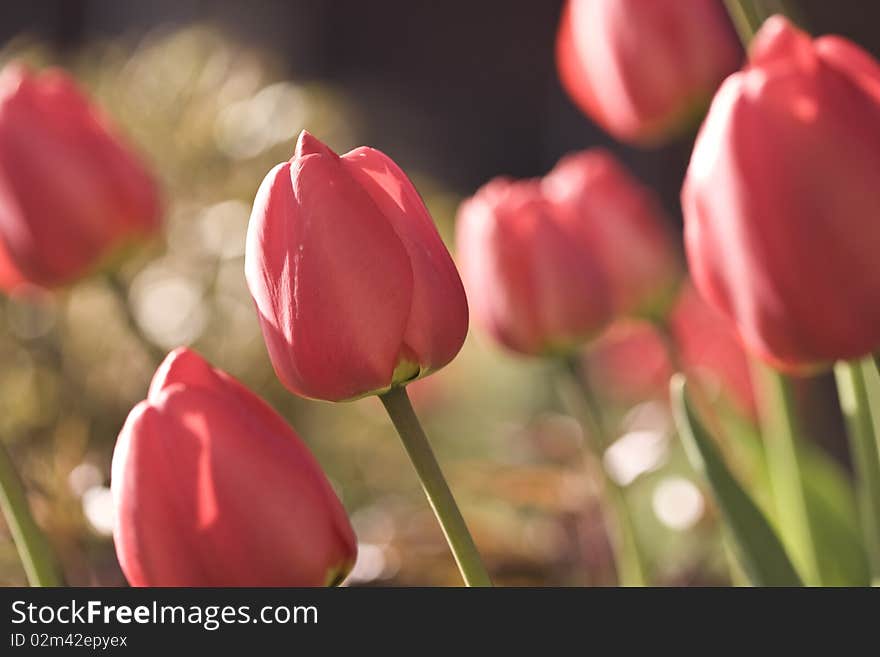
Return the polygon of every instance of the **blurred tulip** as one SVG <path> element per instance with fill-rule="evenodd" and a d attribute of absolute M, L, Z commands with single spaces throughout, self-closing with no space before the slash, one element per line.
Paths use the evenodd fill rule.
<path fill-rule="evenodd" d="M 608 152 L 601 149 L 591 149 L 564 157 L 544 179 L 543 185 L 547 194 L 559 205 L 561 219 L 570 223 L 573 229 L 587 239 L 606 276 L 612 295 L 616 315 L 663 317 L 673 299 L 681 274 L 680 256 L 669 233 L 667 220 L 651 190 L 641 184 Z"/>
<path fill-rule="evenodd" d="M 668 322 L 671 341 L 681 367 L 704 385 L 724 393 L 741 413 L 754 420 L 757 412 L 747 356 L 735 333 L 726 319 L 703 301 L 691 285 L 684 285 L 671 311 Z M 588 356 L 598 389 L 627 401 L 636 401 L 651 397 L 665 398 L 668 394 L 669 380 L 674 371 L 668 355 L 669 346 L 655 326 L 648 322 L 624 320 L 614 323 L 600 338 Z"/>
<path fill-rule="evenodd" d="M 337 582 L 352 568 L 356 554 L 356 539 L 344 510 L 316 460 L 288 425 L 265 403 L 226 373 L 214 369 L 195 353 L 182 347 L 169 355 L 154 376 L 147 399 L 134 408 L 120 434 L 113 457 L 112 480 L 116 519 L 114 534 L 118 559 L 132 586 L 319 586 Z"/>
<path fill-rule="evenodd" d="M 737 68 L 741 60 L 741 48 L 720 0 L 568 0 L 563 11 L 557 38 L 557 65 L 563 86 L 582 111 L 613 136 L 627 142 L 656 143 L 695 121 L 722 80 Z"/>
<path fill-rule="evenodd" d="M 48 288 L 69 283 L 96 266 L 114 246 L 157 230 L 159 223 L 159 205 L 156 185 L 142 164 L 116 134 L 108 119 L 93 106 L 67 75 L 57 69 L 35 74 L 14 63 L 0 72 L 0 243 L 0 289 L 8 291 L 21 280 Z"/>
<path fill-rule="evenodd" d="M 22 275 L 16 267 L 5 247 L 5 244 L 0 239 L 0 290 L 7 292 L 14 290 L 21 285 L 26 282 Z"/>
<path fill-rule="evenodd" d="M 392 160 L 377 150 L 362 146 L 340 157 L 307 132 L 301 133 L 292 159 L 275 167 L 264 180 L 256 197 L 247 236 L 246 273 L 272 363 L 279 378 L 295 394 L 337 402 L 383 391 L 392 386 L 427 375 L 448 363 L 458 353 L 467 332 L 467 303 L 459 276 L 422 200 L 408 178 Z"/>
<path fill-rule="evenodd" d="M 602 391 L 605 396 L 631 403 L 651 398 L 666 399 L 669 379 L 673 373 L 668 357 L 666 345 L 653 325 L 646 321 L 620 320 L 611 325 L 597 341 L 594 347 L 585 355 L 594 383 L 593 388 Z"/>
<path fill-rule="evenodd" d="M 695 283 L 705 298 L 735 323 L 747 347 L 772 365 L 789 370 L 811 368 L 833 360 L 857 358 L 880 347 L 880 268 L 876 267 L 880 244 L 880 225 L 874 216 L 880 203 L 880 65 L 857 46 L 836 36 L 813 40 L 779 16 L 769 19 L 752 42 L 749 65 L 723 83 L 698 137 L 682 192 L 687 256 Z"/>
<path fill-rule="evenodd" d="M 758 416 L 748 357 L 736 333 L 725 318 L 705 302 L 691 285 L 685 285 L 670 316 L 671 332 L 683 366 L 691 376 L 695 377 L 703 383 L 725 392 L 743 414 L 752 419 Z M 668 393 L 668 384 L 665 388 Z"/>
<path fill-rule="evenodd" d="M 460 206 L 457 223 L 457 251 L 475 322 L 500 343 L 513 350 L 527 354 L 548 354 L 569 352 L 597 334 L 612 317 L 613 301 L 605 276 L 584 230 L 584 222 L 571 222 L 547 196 L 538 180 L 516 181 L 499 178 L 487 184 Z"/>

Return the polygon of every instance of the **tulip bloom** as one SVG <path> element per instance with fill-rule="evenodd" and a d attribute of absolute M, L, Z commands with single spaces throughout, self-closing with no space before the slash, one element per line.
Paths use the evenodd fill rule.
<path fill-rule="evenodd" d="M 352 567 L 356 554 L 356 540 L 344 510 L 316 460 L 290 427 L 263 401 L 225 373 L 214 369 L 195 353 L 182 347 L 168 356 L 155 375 L 147 398 L 132 410 L 119 437 L 112 461 L 112 486 L 116 519 L 114 537 L 119 563 L 132 586 L 322 586 L 340 581 Z"/>
<path fill-rule="evenodd" d="M 671 344 L 667 343 L 650 322 L 617 321 L 603 335 L 589 355 L 589 361 L 597 375 L 596 387 L 628 400 L 637 400 L 649 397 L 667 398 L 670 378 L 675 369 L 669 358 L 668 347 L 676 349 L 678 363 L 687 373 L 711 389 L 722 391 L 740 412 L 753 420 L 758 415 L 746 352 L 727 320 L 702 300 L 692 286 L 685 285 L 670 311 L 668 323 Z"/>
<path fill-rule="evenodd" d="M 140 161 L 120 139 L 106 117 L 94 107 L 66 74 L 54 69 L 35 75 L 19 65 L 8 65 L 0 74 L 0 288 L 9 292 L 16 283 L 24 281 L 47 288 L 68 283 L 90 270 L 114 247 L 133 238 L 143 237 L 157 230 L 159 223 L 159 206 L 156 185 Z"/>
<path fill-rule="evenodd" d="M 509 348 L 528 354 L 567 352 L 598 333 L 613 316 L 662 317 L 669 305 L 680 277 L 678 256 L 665 226 L 665 218 L 651 192 L 632 177 L 611 154 L 601 149 L 592 149 L 564 157 L 543 180 L 513 181 L 501 178 L 489 183 L 461 206 L 458 225 L 458 252 L 475 319 L 484 329 Z"/>
<path fill-rule="evenodd" d="M 605 273 L 612 297 L 616 315 L 642 316 L 650 318 L 662 317 L 673 299 L 681 274 L 680 257 L 668 230 L 668 224 L 663 212 L 650 190 L 638 182 L 610 153 L 601 149 L 592 149 L 564 157 L 543 180 L 544 190 L 558 206 L 561 218 L 589 242 L 593 253 Z"/>
<path fill-rule="evenodd" d="M 839 37 L 810 38 L 779 16 L 767 20 L 752 43 L 749 65 L 724 83 L 714 101 L 696 143 L 682 193 L 686 249 L 695 284 L 706 299 L 735 323 L 746 347 L 771 364 L 790 371 L 811 368 L 830 361 L 860 357 L 880 347 L 880 268 L 876 265 L 880 246 L 880 226 L 875 215 L 880 203 L 880 64 L 855 45 Z"/>
<path fill-rule="evenodd" d="M 697 291 L 690 285 L 685 285 L 670 315 L 670 328 L 683 367 L 692 375 L 705 384 L 709 384 L 724 391 L 740 411 L 750 418 L 757 419 L 757 406 L 747 354 L 736 333 L 724 317 L 704 301 Z"/>
<path fill-rule="evenodd" d="M 663 399 L 668 393 L 669 380 L 674 371 L 669 359 L 666 345 L 654 326 L 650 322 L 624 319 L 613 323 L 601 336 L 593 347 L 585 355 L 584 361 L 590 371 L 593 389 L 601 390 L 603 395 L 628 402 L 637 402 L 649 398 Z"/>
<path fill-rule="evenodd" d="M 460 206 L 457 223 L 457 250 L 475 321 L 496 340 L 512 350 L 531 355 L 567 353 L 597 334 L 612 317 L 613 301 L 605 274 L 580 223 L 571 222 L 547 196 L 538 180 L 515 181 L 499 177 L 487 184 Z"/>
<path fill-rule="evenodd" d="M 623 141 L 639 143 L 657 142 L 693 122 L 723 79 L 738 68 L 741 58 L 741 48 L 720 0 L 568 0 L 563 11 L 557 38 L 557 65 L 563 87 L 582 111 L 610 134 Z"/>
<path fill-rule="evenodd" d="M 279 378 L 294 394 L 336 402 L 381 392 L 441 368 L 458 353 L 467 331 L 467 303 L 458 273 L 416 189 L 392 159 L 372 148 L 362 147 L 340 156 L 305 131 L 300 135 L 293 158 L 270 171 L 257 194 L 248 230 L 245 267 L 248 286 L 256 304 L 269 355 Z"/>

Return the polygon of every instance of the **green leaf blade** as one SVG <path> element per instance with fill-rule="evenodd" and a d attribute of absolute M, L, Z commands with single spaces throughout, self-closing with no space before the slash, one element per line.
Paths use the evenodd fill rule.
<path fill-rule="evenodd" d="M 698 419 L 687 398 L 686 378 L 679 374 L 673 377 L 670 384 L 671 402 L 676 425 L 689 459 L 695 469 L 702 473 L 711 487 L 716 501 L 736 546 L 743 568 L 754 586 L 792 587 L 803 585 L 778 537 L 762 512 L 738 482 L 725 463 L 713 440 Z"/>

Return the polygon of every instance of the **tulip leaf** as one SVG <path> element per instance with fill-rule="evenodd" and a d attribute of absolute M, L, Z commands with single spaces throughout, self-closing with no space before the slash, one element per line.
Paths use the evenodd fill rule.
<path fill-rule="evenodd" d="M 860 361 L 838 362 L 835 366 L 838 396 L 847 427 L 851 454 L 854 466 L 864 544 L 874 578 L 880 580 L 880 458 L 878 452 L 876 417 L 877 410 L 876 399 L 872 400 L 877 373 L 873 359 L 867 358 Z"/>
<path fill-rule="evenodd" d="M 869 586 L 871 582 L 868 560 L 862 542 L 855 496 L 847 476 L 838 465 L 818 448 L 806 448 L 803 453 L 802 461 L 808 510 L 813 524 L 817 529 L 814 539 L 820 556 L 819 567 L 823 586 Z"/>
<path fill-rule="evenodd" d="M 717 504 L 736 547 L 739 559 L 752 584 L 756 586 L 802 586 L 801 582 L 780 540 L 759 508 L 738 482 L 725 463 L 713 440 L 698 419 L 687 396 L 685 376 L 678 374 L 671 379 L 670 390 L 673 413 L 680 437 L 692 466 L 704 476 L 713 492 Z"/>
<path fill-rule="evenodd" d="M 818 566 L 823 586 L 866 586 L 871 584 L 867 559 L 862 543 L 855 497 L 850 477 L 837 462 L 811 441 L 802 441 L 800 454 L 806 500 L 811 526 L 816 529 L 814 538 L 819 558 Z M 718 413 L 720 425 L 731 449 L 731 458 L 736 460 L 740 472 L 748 473 L 749 491 L 753 499 L 763 511 L 773 527 L 778 529 L 777 512 L 766 464 L 766 455 L 760 435 L 754 426 L 727 408 L 717 405 L 712 408 Z"/>

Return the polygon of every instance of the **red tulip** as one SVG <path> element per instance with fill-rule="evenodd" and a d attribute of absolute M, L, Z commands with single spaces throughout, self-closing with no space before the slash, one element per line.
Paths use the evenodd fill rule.
<path fill-rule="evenodd" d="M 671 310 L 668 323 L 673 347 L 676 351 L 680 366 L 691 376 L 712 389 L 723 391 L 739 411 L 753 419 L 757 413 L 748 360 L 742 345 L 726 319 L 705 303 L 690 285 L 685 285 Z M 613 324 L 601 337 L 589 355 L 590 364 L 597 377 L 597 384 L 602 390 L 629 401 L 653 397 L 665 398 L 668 394 L 668 381 L 674 370 L 669 358 L 669 346 L 651 323 L 624 320 Z"/>
<path fill-rule="evenodd" d="M 120 434 L 113 457 L 112 482 L 116 519 L 114 536 L 119 563 L 132 586 L 321 586 L 340 580 L 350 569 L 356 557 L 355 537 L 344 510 L 316 460 L 290 427 L 263 401 L 226 373 L 214 369 L 194 352 L 181 348 L 168 356 L 155 375 L 147 399 L 134 408 Z"/>
<path fill-rule="evenodd" d="M 770 363 L 785 369 L 800 369 L 867 354 L 880 347 L 880 269 L 876 264 L 880 246 L 880 226 L 875 216 L 880 203 L 880 65 L 856 45 L 837 37 L 810 38 L 779 16 L 769 19 L 754 39 L 748 66 L 723 83 L 696 142 L 682 194 L 687 255 L 695 283 L 705 298 L 735 323 L 746 347 Z"/>
<path fill-rule="evenodd" d="M 635 402 L 649 398 L 665 399 L 668 392 L 669 380 L 673 373 L 665 343 L 653 325 L 649 322 L 625 319 L 613 323 L 600 337 L 585 359 L 595 380 L 595 389 L 602 391 L 604 395 L 627 402 Z"/>
<path fill-rule="evenodd" d="M 10 292 L 26 282 L 22 275 L 15 265 L 11 257 L 7 252 L 4 243 L 0 239 L 0 290 Z"/>
<path fill-rule="evenodd" d="M 741 342 L 727 320 L 704 301 L 692 286 L 685 285 L 671 313 L 670 326 L 682 365 L 689 373 L 705 384 L 710 384 L 724 391 L 742 413 L 753 419 L 757 417 L 757 408 L 748 358 Z"/>
<path fill-rule="evenodd" d="M 14 282 L 23 280 L 46 288 L 70 282 L 96 266 L 109 250 L 132 238 L 144 236 L 158 229 L 159 213 L 157 191 L 153 180 L 133 153 L 122 142 L 105 116 L 79 91 L 72 80 L 60 70 L 50 70 L 37 75 L 17 65 L 7 66 L 0 74 L 0 244 L 0 290 L 9 291 Z"/>
<path fill-rule="evenodd" d="M 256 198 L 247 236 L 246 273 L 249 289 L 255 301 L 271 361 L 280 380 L 297 395 L 333 401 L 356 398 L 422 377 L 446 365 L 459 351 L 467 331 L 467 303 L 458 273 L 419 195 L 408 178 L 390 158 L 373 148 L 360 147 L 340 157 L 307 132 L 301 133 L 292 159 L 275 167 L 262 183 Z"/>
<path fill-rule="evenodd" d="M 641 143 L 657 142 L 692 122 L 725 77 L 736 70 L 741 58 L 741 49 L 720 0 L 569 0 L 564 7 L 557 38 L 557 63 L 562 84 L 579 108 L 604 129 L 622 141 Z"/>
<path fill-rule="evenodd" d="M 461 206 L 458 213 L 457 236 L 458 254 L 475 321 L 488 333 L 506 347 L 525 354 L 567 353 L 598 333 L 611 318 L 613 302 L 605 275 L 581 224 L 569 221 L 545 193 L 539 180 L 515 181 L 499 178 L 487 184 Z"/>
<path fill-rule="evenodd" d="M 591 243 L 592 250 L 606 275 L 613 299 L 616 314 L 655 317 L 663 316 L 674 296 L 681 273 L 679 255 L 669 233 L 664 214 L 650 190 L 642 185 L 609 153 L 601 149 L 592 149 L 564 157 L 543 181 L 545 191 L 558 205 L 564 219 Z"/>

